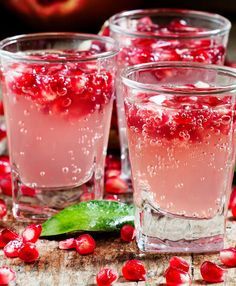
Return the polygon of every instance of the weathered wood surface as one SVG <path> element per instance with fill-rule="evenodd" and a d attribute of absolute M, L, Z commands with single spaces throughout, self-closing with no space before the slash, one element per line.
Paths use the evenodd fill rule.
<path fill-rule="evenodd" d="M 124 262 L 129 259 L 136 258 L 141 259 L 144 263 L 148 271 L 148 278 L 146 282 L 141 282 L 137 283 L 131 282 L 126 282 L 121 276 L 115 285 L 119 286 L 148 285 L 165 285 L 164 282 L 163 274 L 168 265 L 168 261 L 172 255 L 165 254 L 159 255 L 142 254 L 138 250 L 135 243 L 122 243 L 118 236 L 100 235 L 96 237 L 97 245 L 95 254 L 87 256 L 80 256 L 75 250 L 67 251 L 58 249 L 58 242 L 55 240 L 39 240 L 37 244 L 40 254 L 40 259 L 36 262 L 32 264 L 24 264 L 18 258 L 14 259 L 5 259 L 2 249 L 0 252 L 0 265 L 9 265 L 17 272 L 17 280 L 10 285 L 29 286 L 65 286 L 76 285 L 80 286 L 91 285 L 95 285 L 95 277 L 97 272 L 104 266 L 114 267 L 121 275 L 121 268 Z M 191 272 L 193 276 L 194 281 L 191 285 L 208 285 L 202 282 L 199 270 L 200 264 L 205 260 L 211 260 L 219 263 L 219 254 L 189 255 L 180 255 L 185 258 L 192 266 Z M 236 246 L 236 221 L 229 217 L 227 224 L 227 231 L 226 242 L 227 246 Z M 228 270 L 225 282 L 216 285 L 221 285 L 232 286 L 236 285 L 236 268 L 232 268 Z M 13 227 L 19 231 L 23 230 L 24 224 L 18 223 L 10 217 L 1 226 Z"/>

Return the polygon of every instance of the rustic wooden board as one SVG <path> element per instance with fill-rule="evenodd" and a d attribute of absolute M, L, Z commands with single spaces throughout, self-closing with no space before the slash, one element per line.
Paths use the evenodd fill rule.
<path fill-rule="evenodd" d="M 117 235 L 100 235 L 96 236 L 97 246 L 95 254 L 87 256 L 80 256 L 75 250 L 67 251 L 58 249 L 58 242 L 55 240 L 39 240 L 37 244 L 40 254 L 40 259 L 36 262 L 32 264 L 24 264 L 18 258 L 14 259 L 8 259 L 4 257 L 2 249 L 0 252 L 0 265 L 9 265 L 17 272 L 17 280 L 10 285 L 29 286 L 68 286 L 72 285 L 83 286 L 88 285 L 90 286 L 95 285 L 95 277 L 97 272 L 104 266 L 114 267 L 121 275 L 121 268 L 124 262 L 129 259 L 136 258 L 141 259 L 144 263 L 148 271 L 148 278 L 146 282 L 126 282 L 121 276 L 115 285 L 119 286 L 150 285 L 164 285 L 163 273 L 167 267 L 169 259 L 172 255 L 165 254 L 157 255 L 144 254 L 139 252 L 135 242 L 131 243 L 122 243 Z M 192 285 L 208 285 L 201 281 L 201 277 L 199 271 L 200 264 L 205 260 L 211 260 L 219 263 L 219 254 L 189 255 L 184 254 L 180 256 L 185 258 L 192 266 L 191 272 L 193 276 L 194 281 Z M 229 246 L 236 246 L 236 222 L 230 217 L 227 222 L 227 229 L 226 244 Z M 232 286 L 236 285 L 236 268 L 232 268 L 228 270 L 226 282 L 216 285 L 221 285 Z M 24 223 L 18 223 L 10 217 L 4 222 L 0 223 L 0 226 L 4 226 L 13 227 L 20 232 L 24 228 Z"/>

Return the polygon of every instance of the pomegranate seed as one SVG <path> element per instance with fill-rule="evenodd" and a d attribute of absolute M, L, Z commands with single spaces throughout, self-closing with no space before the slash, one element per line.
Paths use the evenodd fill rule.
<path fill-rule="evenodd" d="M 37 192 L 37 190 L 26 186 L 22 186 L 21 189 L 21 191 L 22 195 L 32 197 L 36 196 Z"/>
<path fill-rule="evenodd" d="M 233 205 L 236 205 L 236 187 L 234 187 L 231 194 L 229 202 L 229 209 L 232 209 Z"/>
<path fill-rule="evenodd" d="M 220 259 L 223 264 L 230 267 L 236 267 L 236 248 L 230 247 L 232 248 L 224 249 L 221 251 L 220 252 Z"/>
<path fill-rule="evenodd" d="M 37 249 L 35 244 L 28 242 L 27 241 L 20 249 L 18 255 L 18 257 L 22 260 L 27 263 L 30 263 L 36 261 L 39 257 L 39 253 Z"/>
<path fill-rule="evenodd" d="M 224 276 L 225 270 L 223 269 L 219 266 L 214 263 L 213 263 L 209 261 L 204 261 L 206 262 L 203 262 L 200 268 L 200 270 L 203 280 L 210 283 L 216 283 L 223 282 L 224 280 Z"/>
<path fill-rule="evenodd" d="M 112 169 L 108 170 L 107 170 L 105 174 L 106 178 L 106 179 L 114 177 L 118 177 L 120 174 L 121 173 L 120 170 Z"/>
<path fill-rule="evenodd" d="M 98 273 L 96 277 L 96 281 L 98 286 L 109 286 L 113 283 L 118 279 L 118 274 L 115 270 L 108 268 L 104 268 Z"/>
<path fill-rule="evenodd" d="M 123 225 L 120 231 L 121 240 L 126 242 L 130 242 L 134 240 L 135 236 L 135 229 L 132 225 L 126 224 L 127 225 Z"/>
<path fill-rule="evenodd" d="M 94 200 L 95 196 L 94 197 L 94 193 L 86 192 L 82 194 L 81 195 L 79 199 L 80 199 L 80 202 Z"/>
<path fill-rule="evenodd" d="M 10 165 L 9 158 L 8 156 L 0 156 L 0 178 L 4 177 L 6 174 L 10 174 L 11 173 L 11 169 Z"/>
<path fill-rule="evenodd" d="M 20 239 L 15 239 L 17 240 L 13 240 L 7 243 L 3 250 L 6 257 L 11 258 L 13 258 L 18 257 L 19 249 L 22 247 L 23 243 Z"/>
<path fill-rule="evenodd" d="M 5 176 L 0 179 L 0 187 L 2 191 L 2 193 L 8 196 L 12 196 L 12 185 L 11 176 L 10 174 L 6 174 Z"/>
<path fill-rule="evenodd" d="M 108 194 L 106 195 L 105 195 L 104 199 L 106 200 L 119 201 L 118 197 L 116 196 L 118 195 Z"/>
<path fill-rule="evenodd" d="M 169 262 L 170 266 L 170 267 L 178 269 L 183 271 L 188 272 L 190 267 L 187 261 L 184 259 L 180 257 L 175 256 L 171 258 Z"/>
<path fill-rule="evenodd" d="M 32 224 L 28 226 L 24 229 L 24 230 L 22 234 L 23 240 L 25 242 L 30 242 L 35 243 L 38 239 L 40 237 L 42 230 L 42 226 L 40 224 L 36 225 L 37 224 Z"/>
<path fill-rule="evenodd" d="M 236 203 L 232 205 L 232 210 L 231 208 L 232 215 L 235 219 L 236 217 Z"/>
<path fill-rule="evenodd" d="M 7 208 L 6 204 L 4 200 L 0 199 L 0 219 L 2 219 L 5 215 L 6 217 L 7 212 Z"/>
<path fill-rule="evenodd" d="M 106 168 L 109 169 L 116 170 L 120 170 L 121 168 L 121 164 L 120 160 L 119 160 L 115 158 L 111 155 L 108 155 L 106 158 Z"/>
<path fill-rule="evenodd" d="M 68 238 L 70 239 L 63 240 L 59 242 L 59 249 L 61 249 L 65 250 L 75 248 L 75 239 L 73 238 Z"/>
<path fill-rule="evenodd" d="M 0 268 L 0 285 L 8 285 L 10 282 L 15 280 L 16 279 L 16 275 L 15 273 L 12 269 L 7 266 L 3 266 L 1 267 Z"/>
<path fill-rule="evenodd" d="M 79 254 L 84 255 L 90 254 L 94 252 L 96 245 L 95 241 L 91 235 L 87 234 L 82 234 L 84 235 L 81 235 L 77 238 L 75 239 L 76 249 L 76 250 Z"/>
<path fill-rule="evenodd" d="M 190 283 L 191 281 L 190 277 L 188 273 L 180 269 L 175 268 L 171 267 L 167 267 L 169 268 L 166 270 L 164 275 L 166 279 L 166 284 L 169 285 L 185 285 Z"/>
<path fill-rule="evenodd" d="M 4 115 L 4 111 L 3 102 L 4 101 L 0 100 L 0 116 L 3 116 Z"/>
<path fill-rule="evenodd" d="M 141 261 L 137 260 L 133 259 L 135 260 L 130 260 L 125 263 L 122 268 L 122 273 L 125 279 L 129 281 L 145 281 L 146 279 L 146 271 L 144 266 Z"/>
<path fill-rule="evenodd" d="M 116 194 L 124 193 L 127 192 L 128 188 L 128 186 L 126 182 L 120 178 L 118 177 L 113 177 L 111 178 L 110 178 L 106 181 L 105 186 L 106 192 Z"/>
<path fill-rule="evenodd" d="M 19 238 L 19 235 L 15 232 L 14 231 L 7 228 L 3 229 L 0 233 L 0 248 L 3 248 L 9 241 L 14 240 Z"/>

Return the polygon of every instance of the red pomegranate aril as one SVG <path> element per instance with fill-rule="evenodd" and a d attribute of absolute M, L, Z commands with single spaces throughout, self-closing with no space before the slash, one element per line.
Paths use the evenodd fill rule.
<path fill-rule="evenodd" d="M 32 197 L 36 196 L 37 192 L 37 190 L 26 186 L 21 186 L 21 191 L 22 195 Z"/>
<path fill-rule="evenodd" d="M 232 214 L 232 215 L 235 219 L 236 217 L 236 203 L 232 205 L 232 210 L 231 208 Z"/>
<path fill-rule="evenodd" d="M 4 228 L 0 233 L 0 248 L 3 248 L 9 241 L 14 240 L 19 238 L 19 235 L 17 233 L 10 229 L 6 228 Z"/>
<path fill-rule="evenodd" d="M 213 283 L 217 283 L 225 281 L 224 280 L 224 275 L 226 271 L 216 264 L 209 261 L 204 261 L 206 262 L 203 262 L 200 268 L 200 270 L 202 277 L 205 282 Z"/>
<path fill-rule="evenodd" d="M 76 237 L 75 242 L 76 251 L 81 255 L 85 255 L 92 254 L 94 252 L 96 245 L 95 241 L 91 235 L 87 234 L 82 234 L 84 235 L 80 235 L 77 239 Z"/>
<path fill-rule="evenodd" d="M 127 182 L 123 180 L 119 177 L 114 177 L 107 179 L 107 181 L 105 183 L 105 188 L 106 192 L 116 194 L 126 193 L 128 189 L 128 187 Z"/>
<path fill-rule="evenodd" d="M 59 241 L 59 246 L 58 244 L 59 249 L 65 250 L 72 249 L 76 247 L 75 240 L 74 238 L 70 238 L 65 240 Z"/>
<path fill-rule="evenodd" d="M 106 179 L 114 177 L 118 177 L 120 174 L 121 173 L 120 170 L 114 169 L 108 169 L 105 174 L 106 178 Z"/>
<path fill-rule="evenodd" d="M 119 200 L 117 195 L 110 194 L 106 194 L 104 198 L 106 200 L 119 201 Z"/>
<path fill-rule="evenodd" d="M 42 226 L 40 224 L 36 225 L 37 224 L 32 224 L 28 226 L 24 229 L 24 230 L 22 234 L 23 241 L 26 242 L 30 242 L 35 243 L 39 238 L 41 234 L 42 230 Z"/>
<path fill-rule="evenodd" d="M 135 236 L 135 229 L 132 225 L 126 224 L 127 225 L 123 225 L 120 231 L 120 236 L 122 241 L 126 242 L 130 242 L 134 240 Z"/>
<path fill-rule="evenodd" d="M 10 165 L 9 158 L 8 156 L 0 156 L 0 177 L 7 175 L 5 174 L 9 174 L 11 173 L 11 169 Z"/>
<path fill-rule="evenodd" d="M 22 260 L 27 263 L 31 263 L 36 261 L 39 257 L 39 253 L 36 247 L 36 245 L 30 242 L 28 242 L 24 244 L 23 245 L 19 250 L 18 257 Z"/>
<path fill-rule="evenodd" d="M 117 159 L 111 155 L 108 155 L 106 158 L 106 169 L 116 170 L 120 170 L 121 168 L 121 164 L 120 160 Z"/>
<path fill-rule="evenodd" d="M 12 196 L 12 183 L 11 176 L 10 174 L 6 174 L 5 176 L 0 179 L 0 186 L 2 193 L 8 196 Z"/>
<path fill-rule="evenodd" d="M 1 219 L 6 216 L 7 212 L 7 208 L 6 204 L 4 200 L 0 199 L 0 219 Z"/>
<path fill-rule="evenodd" d="M 3 102 L 4 101 L 0 100 L 0 116 L 4 116 L 4 109 Z"/>
<path fill-rule="evenodd" d="M 22 240 L 18 239 L 14 240 L 13 240 L 7 243 L 3 250 L 6 257 L 11 258 L 13 258 L 18 257 L 19 251 L 19 250 L 22 246 L 23 244 Z"/>
<path fill-rule="evenodd" d="M 231 247 L 231 248 L 224 249 L 221 251 L 220 252 L 220 259 L 223 264 L 230 267 L 236 267 L 236 248 Z"/>
<path fill-rule="evenodd" d="M 124 278 L 129 281 L 145 281 L 146 279 L 146 270 L 142 262 L 138 260 L 134 259 L 132 260 L 130 260 L 125 263 L 122 268 L 122 273 Z"/>
<path fill-rule="evenodd" d="M 165 272 L 164 277 L 165 275 L 166 280 L 166 284 L 169 285 L 173 286 L 182 285 L 188 285 L 191 283 L 191 279 L 188 273 L 180 269 L 175 268 L 173 267 L 169 267 Z"/>
<path fill-rule="evenodd" d="M 101 269 L 99 273 L 98 273 L 96 277 L 96 281 L 98 286 L 110 286 L 118 279 L 118 275 L 117 271 L 114 270 L 109 268 L 103 268 L 105 269 Z"/>
<path fill-rule="evenodd" d="M 182 270 L 183 271 L 188 272 L 190 267 L 188 263 L 185 259 L 182 258 L 177 256 L 173 256 L 170 260 L 169 262 L 170 266 L 170 267 Z"/>
<path fill-rule="evenodd" d="M 14 271 L 10 268 L 7 266 L 4 266 L 0 267 L 0 285 L 8 285 L 10 282 L 15 280 L 16 278 L 16 276 L 15 271 Z"/>
<path fill-rule="evenodd" d="M 232 190 L 230 197 L 229 204 L 229 209 L 232 209 L 233 205 L 236 205 L 236 188 L 235 186 Z"/>

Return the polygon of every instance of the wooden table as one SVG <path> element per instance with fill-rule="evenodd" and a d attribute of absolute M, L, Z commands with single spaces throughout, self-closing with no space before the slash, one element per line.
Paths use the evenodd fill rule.
<path fill-rule="evenodd" d="M 18 258 L 12 259 L 5 258 L 2 251 L 0 251 L 0 265 L 8 265 L 16 271 L 17 277 L 16 281 L 10 285 L 29 286 L 75 286 L 95 285 L 95 277 L 97 272 L 104 266 L 114 267 L 121 275 L 121 268 L 124 262 L 129 259 L 135 258 L 142 259 L 148 271 L 146 282 L 126 282 L 121 276 L 115 285 L 127 286 L 140 285 L 165 285 L 164 282 L 163 274 L 168 265 L 168 261 L 172 255 L 166 254 L 157 255 L 143 254 L 139 252 L 135 242 L 131 243 L 122 243 L 118 236 L 104 235 L 100 234 L 95 237 L 97 244 L 95 254 L 87 256 L 81 256 L 74 250 L 67 251 L 58 249 L 58 242 L 55 240 L 39 240 L 37 244 L 40 254 L 40 259 L 36 262 L 32 264 L 24 264 Z M 204 260 L 209 260 L 219 263 L 219 254 L 189 255 L 184 254 L 182 255 L 192 266 L 191 271 L 194 281 L 192 285 L 206 285 L 201 279 L 199 271 L 199 267 Z M 226 246 L 236 246 L 236 221 L 229 217 L 227 224 Z M 216 285 L 236 286 L 236 268 L 232 268 L 228 270 L 225 282 Z M 13 227 L 20 232 L 25 225 L 22 223 L 18 223 L 10 217 L 4 222 L 0 223 L 0 226 L 4 226 Z"/>

